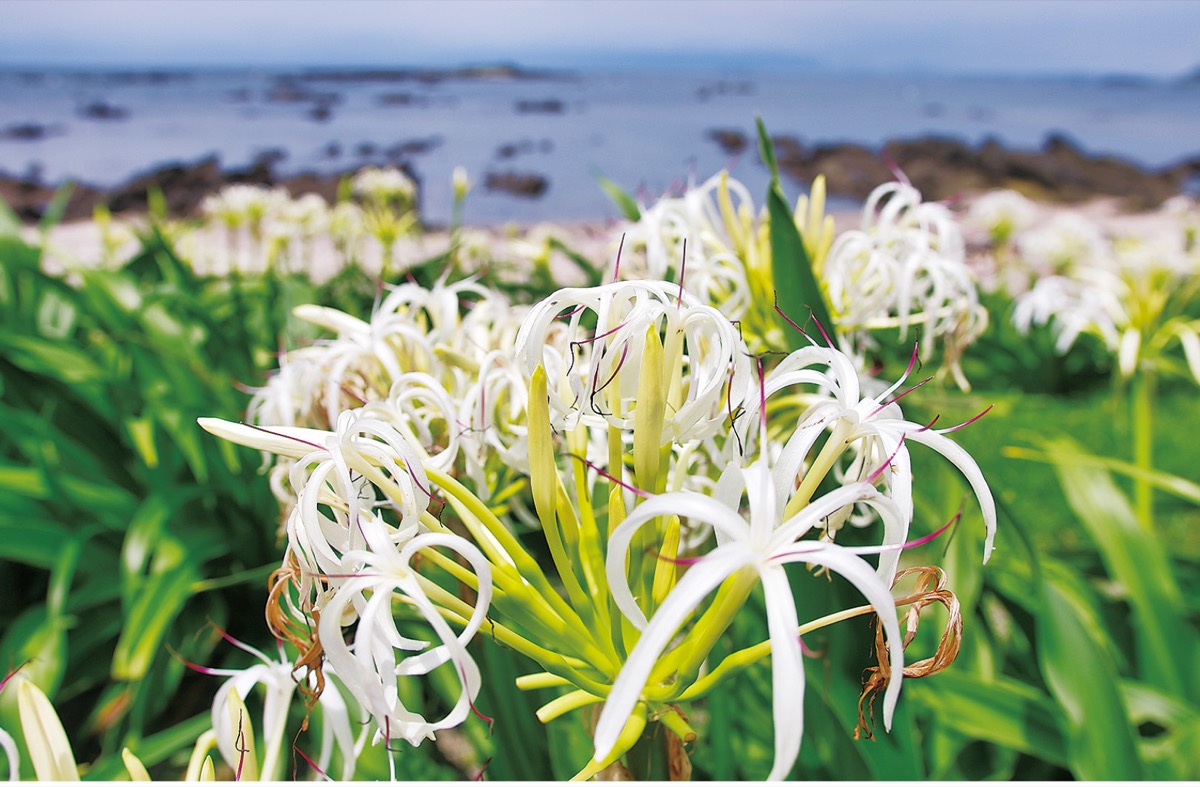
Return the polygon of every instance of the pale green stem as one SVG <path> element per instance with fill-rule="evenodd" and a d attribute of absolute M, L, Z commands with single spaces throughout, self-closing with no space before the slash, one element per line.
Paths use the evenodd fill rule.
<path fill-rule="evenodd" d="M 691 685 L 677 698 L 680 702 L 696 700 L 702 697 L 721 681 L 745 669 L 770 654 L 772 650 L 772 642 L 768 640 L 730 654 L 714 669 Z M 876 611 L 871 605 L 862 605 L 824 616 L 813 620 L 798 627 L 797 635 L 802 636 L 827 626 Z M 895 600 L 897 607 L 908 605 L 922 599 L 926 595 L 921 593 Z"/>
<path fill-rule="evenodd" d="M 607 696 L 611 686 L 585 676 L 562 655 L 530 642 L 513 631 L 489 618 L 487 623 L 480 629 L 482 633 L 538 662 L 546 671 L 561 678 L 574 685 L 599 696 Z M 461 626 L 465 626 L 472 612 L 469 606 L 432 582 L 422 577 L 418 577 L 427 595 L 442 608 L 445 618 Z"/>
<path fill-rule="evenodd" d="M 566 686 L 571 684 L 562 677 L 546 672 L 541 673 L 534 673 L 517 677 L 515 681 L 516 687 L 522 691 Z"/>
<path fill-rule="evenodd" d="M 544 724 L 557 718 L 568 712 L 585 706 L 603 701 L 604 697 L 595 695 L 583 690 L 576 690 L 558 697 L 539 708 L 536 713 L 538 720 Z"/>
<path fill-rule="evenodd" d="M 837 459 L 846 448 L 848 438 L 852 427 L 844 421 L 839 420 L 821 450 L 808 469 L 801 484 L 788 502 L 783 515 L 785 519 L 794 516 L 808 504 L 822 481 L 832 468 Z"/>
<path fill-rule="evenodd" d="M 1134 465 L 1143 471 L 1152 472 L 1154 468 L 1153 455 L 1153 404 L 1155 381 L 1152 372 L 1138 368 L 1130 380 L 1131 420 Z M 1153 488 L 1146 476 L 1133 476 L 1135 509 L 1143 529 L 1150 531 L 1154 529 Z"/>
<path fill-rule="evenodd" d="M 653 688 L 662 684 L 674 673 L 685 680 L 696 673 L 714 646 L 743 606 L 758 579 L 757 572 L 751 569 L 741 569 L 721 586 L 713 603 L 681 643 L 660 659 L 651 674 L 645 696 L 652 696 L 657 693 Z M 667 688 L 667 695 L 672 694 L 679 689 L 679 682 Z"/>

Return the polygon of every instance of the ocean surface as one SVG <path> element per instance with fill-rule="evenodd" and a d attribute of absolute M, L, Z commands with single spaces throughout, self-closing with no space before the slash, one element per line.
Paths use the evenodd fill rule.
<path fill-rule="evenodd" d="M 272 70 L 82 72 L 0 69 L 0 171 L 10 175 L 36 175 L 50 183 L 69 178 L 112 187 L 160 163 L 196 161 L 215 154 L 225 168 L 243 167 L 263 155 L 275 156 L 279 173 L 334 172 L 397 158 L 407 161 L 423 183 L 422 214 L 434 223 L 449 220 L 452 169 L 464 165 L 474 185 L 464 216 L 471 223 L 597 220 L 618 215 L 595 181 L 599 172 L 628 190 L 653 195 L 728 167 L 758 195 L 768 182 L 754 146 L 754 120 L 760 114 L 772 134 L 795 136 L 806 144 L 854 142 L 876 147 L 889 139 L 939 134 L 976 144 L 990 137 L 1010 147 L 1038 149 L 1050 133 L 1064 134 L 1087 153 L 1116 155 L 1156 169 L 1200 154 L 1200 82 L 1075 77 L 1015 78 L 748 73 L 497 73 L 462 76 L 385 71 Z M 539 173 L 549 186 L 537 199 L 486 190 L 487 173 Z M 740 156 L 727 153 L 709 136 L 712 129 L 740 130 L 752 143 Z M 795 196 L 804 184 L 785 183 L 785 190 Z"/>

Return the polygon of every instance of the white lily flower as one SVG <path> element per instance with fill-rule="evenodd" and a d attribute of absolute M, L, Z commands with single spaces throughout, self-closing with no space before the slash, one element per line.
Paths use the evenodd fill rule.
<path fill-rule="evenodd" d="M 937 342 L 945 344 L 949 366 L 960 386 L 966 385 L 957 362 L 963 351 L 987 326 L 987 311 L 979 304 L 975 278 L 965 261 L 965 245 L 960 230 L 947 209 L 939 204 L 922 202 L 920 193 L 909 185 L 891 182 L 874 190 L 863 207 L 862 229 L 843 233 L 834 241 L 822 271 L 837 327 L 852 334 L 856 343 L 870 343 L 869 331 L 896 327 L 903 342 L 911 324 L 922 324 L 926 360 Z"/>
<path fill-rule="evenodd" d="M 842 450 L 849 450 L 853 459 L 842 471 L 843 482 L 861 481 L 878 472 L 878 478 L 887 488 L 887 495 L 903 515 L 898 529 L 885 531 L 884 544 L 894 546 L 904 543 L 913 512 L 911 463 L 907 443 L 922 444 L 940 453 L 963 474 L 978 499 L 986 530 L 984 563 L 991 557 L 996 526 L 995 501 L 978 465 L 968 453 L 944 435 L 960 427 L 938 430 L 905 419 L 894 395 L 907 377 L 908 372 L 889 387 L 871 396 L 864 393 L 852 358 L 835 349 L 812 346 L 792 352 L 764 379 L 764 399 L 799 385 L 814 386 L 816 390 L 808 396 L 810 403 L 799 419 L 795 429 L 786 439 L 773 472 L 781 500 L 791 496 L 801 473 L 814 474 L 818 482 L 828 468 L 805 466 L 807 457 L 821 435 L 830 432 L 828 447 L 821 453 L 832 461 Z M 897 552 L 886 552 L 880 557 L 879 574 L 888 585 L 893 580 L 899 556 Z M 755 424 L 760 415 L 757 403 L 742 419 L 747 426 Z M 833 517 L 827 525 L 832 528 L 846 516 L 845 511 L 841 517 Z"/>
<path fill-rule="evenodd" d="M 16 685 L 19 716 L 29 756 L 38 780 L 63 782 L 80 780 L 77 764 L 68 738 L 57 713 L 50 701 L 38 686 L 24 677 L 19 677 Z"/>
<path fill-rule="evenodd" d="M 283 777 L 283 745 L 288 713 L 297 684 L 292 665 L 286 658 L 281 647 L 278 661 L 271 659 L 257 649 L 226 636 L 227 641 L 259 658 L 260 663 L 241 670 L 200 668 L 205 674 L 230 677 L 217 691 L 212 706 L 212 727 L 222 756 L 230 767 L 236 769 L 240 756 L 234 748 L 235 732 L 229 707 L 231 690 L 239 698 L 248 698 L 256 685 L 262 685 L 266 691 L 261 722 L 265 748 L 259 775 L 266 780 L 277 780 Z M 356 761 L 355 743 L 346 704 L 334 682 L 327 681 L 318 701 L 323 717 L 321 749 L 316 762 L 321 773 L 327 771 L 335 742 L 342 756 L 342 780 L 352 780 Z M 326 675 L 336 672 L 328 668 Z"/>
<path fill-rule="evenodd" d="M 348 555 L 362 566 L 357 575 L 346 579 L 323 607 L 318 630 L 329 663 L 353 696 L 372 716 L 377 727 L 376 740 L 402 738 L 414 745 L 435 737 L 435 731 L 459 725 L 466 717 L 481 685 L 479 670 L 465 647 L 485 619 L 491 596 L 491 568 L 478 549 L 464 539 L 450 534 L 428 533 L 413 538 L 397 551 L 352 553 Z M 460 634 L 455 635 L 425 592 L 410 564 L 419 549 L 440 545 L 456 551 L 472 566 L 478 579 L 478 594 L 471 616 Z M 404 706 L 399 697 L 395 678 L 406 675 L 424 675 L 446 662 L 454 665 L 463 688 L 455 705 L 443 719 L 431 721 Z M 429 643 L 404 636 L 398 630 L 392 607 L 396 594 L 417 609 L 433 629 L 441 644 L 429 649 Z M 357 614 L 352 649 L 346 645 L 342 631 L 342 620 Z M 416 652 L 397 661 L 396 651 Z"/>
<path fill-rule="evenodd" d="M 678 374 L 679 401 L 664 421 L 663 440 L 702 439 L 719 428 L 730 408 L 736 408 L 743 398 L 749 376 L 748 354 L 734 326 L 716 309 L 703 305 L 681 287 L 664 282 L 630 281 L 583 289 L 561 289 L 533 307 L 517 335 L 516 354 L 528 376 L 542 363 L 549 374 L 551 415 L 557 428 L 572 429 L 581 424 L 632 429 L 639 384 L 639 368 L 636 360 L 625 367 L 625 358 L 641 358 L 650 329 L 664 334 L 663 386 L 675 386 L 669 375 Z M 621 407 L 619 414 L 606 411 L 603 392 L 609 384 L 616 385 Z M 552 328 L 560 317 L 567 319 L 567 330 L 554 342 Z M 596 314 L 595 332 L 584 330 L 582 320 L 587 311 Z"/>
<path fill-rule="evenodd" d="M 764 458 L 747 468 L 728 471 L 741 482 L 718 484 L 727 494 L 715 499 L 687 491 L 661 494 L 636 508 L 611 534 L 606 569 L 614 601 L 632 623 L 643 630 L 640 639 L 616 678 L 599 719 L 595 735 L 595 761 L 600 762 L 611 752 L 659 657 L 686 618 L 722 582 L 746 568 L 756 573 L 764 588 L 772 652 L 773 712 L 775 723 L 775 760 L 768 780 L 785 779 L 798 754 L 803 731 L 803 703 L 804 671 L 798 633 L 799 619 L 784 565 L 798 562 L 822 565 L 848 578 L 876 609 L 887 633 L 892 677 L 884 698 L 884 725 L 890 728 L 901 682 L 903 651 L 895 607 L 888 587 L 855 551 L 825 542 L 799 540 L 825 517 L 849 505 L 864 504 L 875 507 L 886 520 L 898 519 L 901 513 L 867 481 L 842 488 L 821 497 L 791 518 L 782 518 L 782 504 Z M 629 587 L 624 565 L 631 541 L 636 530 L 658 516 L 685 516 L 711 525 L 717 533 L 718 547 L 692 565 L 647 622 Z M 746 490 L 750 507 L 748 523 L 738 511 L 739 486 Z"/>

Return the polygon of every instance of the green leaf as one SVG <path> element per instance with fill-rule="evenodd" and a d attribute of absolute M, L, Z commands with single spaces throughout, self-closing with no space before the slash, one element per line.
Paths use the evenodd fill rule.
<path fill-rule="evenodd" d="M 144 676 L 155 656 L 160 652 L 168 628 L 190 596 L 192 584 L 197 578 L 194 568 L 187 563 L 149 578 L 142 587 L 128 612 L 113 656 L 112 675 L 115 680 L 137 680 Z"/>
<path fill-rule="evenodd" d="M 1136 780 L 1142 778 L 1143 769 L 1136 742 L 1136 732 L 1125 707 L 1115 666 L 1108 650 L 1111 646 L 1090 593 L 1070 568 L 1056 561 L 1042 559 L 1041 606 L 1036 620 L 1039 663 L 1050 692 L 1062 710 L 1066 720 L 1068 761 L 1076 778 L 1084 780 Z"/>
<path fill-rule="evenodd" d="M 19 236 L 22 227 L 22 223 L 17 215 L 3 199 L 0 199 L 0 237 L 15 236 Z"/>
<path fill-rule="evenodd" d="M 1022 752 L 1058 766 L 1065 766 L 1066 742 L 1063 730 L 1064 718 L 1051 699 L 1043 693 L 1012 678 L 1000 677 L 991 682 L 983 682 L 979 676 L 968 676 L 951 669 L 928 679 L 905 684 L 905 694 L 930 708 L 938 722 L 969 736 Z"/>
<path fill-rule="evenodd" d="M 39 224 L 40 230 L 44 232 L 60 222 L 65 212 L 68 203 L 75 187 L 73 183 L 66 183 L 58 188 L 48 204 Z"/>
<path fill-rule="evenodd" d="M 167 760 L 178 752 L 190 750 L 195 744 L 197 738 L 210 728 L 212 721 L 210 713 L 205 712 L 145 738 L 137 742 L 127 742 L 144 765 L 151 767 Z M 112 781 L 127 778 L 124 766 L 119 755 L 111 755 L 95 763 L 86 773 L 85 781 Z M 182 778 L 182 772 L 178 775 L 169 775 L 168 778 Z"/>
<path fill-rule="evenodd" d="M 23 522 L 0 521 L 0 559 L 21 563 L 43 569 L 48 569 L 53 566 L 63 543 L 69 536 L 69 531 L 62 525 L 46 519 L 41 519 L 34 521 Z"/>
<path fill-rule="evenodd" d="M 635 199 L 614 182 L 601 174 L 597 173 L 595 177 L 602 190 L 612 199 L 626 219 L 633 222 L 639 221 L 641 216 L 640 209 Z"/>
<path fill-rule="evenodd" d="M 41 374 L 69 383 L 80 383 L 98 380 L 103 376 L 103 370 L 83 351 L 69 345 L 32 336 L 25 336 L 12 333 L 0 334 L 0 350 L 12 364 L 29 372 Z"/>
<path fill-rule="evenodd" d="M 808 311 L 834 342 L 836 329 L 822 289 L 817 281 L 806 249 L 790 208 L 783 194 L 772 144 L 761 117 L 757 119 L 761 154 L 772 174 L 767 200 L 772 268 L 776 300 L 779 308 L 794 322 L 802 326 L 808 321 L 803 312 Z M 809 345 L 809 341 L 786 320 L 780 320 L 789 349 L 795 350 Z"/>
<path fill-rule="evenodd" d="M 1124 589 L 1136 622 L 1135 630 L 1140 675 L 1143 681 L 1169 694 L 1191 696 L 1195 676 L 1191 674 L 1196 646 L 1195 629 L 1186 621 L 1186 607 L 1167 552 L 1155 534 L 1142 527 L 1130 503 L 1105 470 L 1077 462 L 1073 458 L 1084 453 L 1079 445 L 1067 437 L 1045 442 L 1050 457 L 1061 457 L 1054 465 L 1070 506 L 1100 552 L 1109 575 Z"/>

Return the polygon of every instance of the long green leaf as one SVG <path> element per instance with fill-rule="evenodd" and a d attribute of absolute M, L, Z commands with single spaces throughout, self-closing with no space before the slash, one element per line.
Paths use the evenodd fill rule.
<path fill-rule="evenodd" d="M 161 652 L 163 640 L 170 625 L 191 594 L 192 583 L 197 579 L 195 570 L 187 563 L 149 578 L 130 608 L 113 656 L 112 675 L 116 680 L 136 680 L 144 676 L 153 658 Z"/>
<path fill-rule="evenodd" d="M 1124 589 L 1134 616 L 1140 675 L 1143 681 L 1169 694 L 1193 697 L 1195 677 L 1192 673 L 1196 644 L 1195 629 L 1186 621 L 1186 607 L 1167 552 L 1157 537 L 1142 527 L 1131 505 L 1105 470 L 1075 462 L 1073 457 L 1085 452 L 1069 437 L 1046 442 L 1050 457 L 1065 456 L 1054 465 L 1069 504 L 1100 551 L 1107 571 Z"/>
<path fill-rule="evenodd" d="M 612 199 L 626 219 L 633 222 L 640 220 L 641 212 L 636 200 L 613 181 L 598 173 L 594 176 L 603 191 Z"/>
<path fill-rule="evenodd" d="M 905 684 L 909 699 L 918 701 L 930 708 L 938 722 L 974 738 L 991 742 L 1005 748 L 1016 750 L 1058 766 L 1066 766 L 1066 742 L 1063 730 L 1064 718 L 1051 699 L 1036 689 L 1012 678 L 1000 677 L 986 684 L 977 676 L 965 676 L 952 669 L 926 680 L 913 682 L 911 689 Z"/>
<path fill-rule="evenodd" d="M 821 287 L 817 281 L 806 249 L 790 208 L 783 194 L 772 143 L 760 116 L 757 120 L 761 155 L 771 171 L 772 177 L 766 198 L 770 228 L 769 232 L 773 279 L 778 306 L 793 321 L 801 325 L 808 321 L 804 312 L 809 312 L 831 338 L 835 336 L 836 328 Z M 809 341 L 795 328 L 785 320 L 780 321 L 789 349 L 798 349 L 808 345 Z"/>
<path fill-rule="evenodd" d="M 1092 595 L 1068 567 L 1055 561 L 1042 559 L 1043 579 L 1041 586 L 1041 609 L 1036 621 L 1039 663 L 1046 683 L 1066 718 L 1068 761 L 1076 778 L 1087 780 L 1136 780 L 1142 778 L 1143 768 L 1136 743 L 1136 732 L 1124 705 L 1116 670 L 1108 650 L 1110 644 L 1099 618 Z"/>

